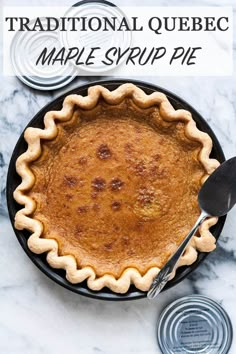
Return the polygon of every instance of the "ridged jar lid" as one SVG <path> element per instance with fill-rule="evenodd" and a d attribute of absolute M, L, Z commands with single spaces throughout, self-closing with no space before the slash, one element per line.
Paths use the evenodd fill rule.
<path fill-rule="evenodd" d="M 74 79 L 77 74 L 77 69 L 70 63 L 63 65 L 41 65 L 40 63 L 36 65 L 38 54 L 47 46 L 49 52 L 54 47 L 59 50 L 62 46 L 60 40 L 59 32 L 39 31 L 41 32 L 27 31 L 18 31 L 13 38 L 11 44 L 10 53 L 13 69 L 17 77 L 25 84 L 35 89 L 44 90 L 51 90 L 60 88 L 66 85 Z M 46 19 L 41 17 L 41 23 L 44 29 L 46 27 Z M 29 24 L 29 25 L 34 22 L 33 19 Z"/>
<path fill-rule="evenodd" d="M 216 302 L 202 295 L 191 295 L 179 299 L 168 305 L 162 313 L 159 320 L 157 332 L 157 337 L 160 349 L 163 354 L 228 354 L 231 346 L 233 333 L 230 319 L 224 309 Z"/>
<path fill-rule="evenodd" d="M 72 47 L 76 44 L 80 48 L 85 48 L 85 53 L 89 53 L 90 48 L 97 47 L 102 48 L 96 52 L 93 65 L 80 65 L 80 68 L 91 75 L 105 72 L 114 69 L 124 61 L 126 57 L 125 54 L 117 66 L 115 61 L 110 65 L 105 65 L 103 62 L 105 58 L 104 55 L 107 51 L 114 47 L 118 48 L 122 51 L 128 48 L 131 42 L 131 32 L 124 29 L 118 29 L 124 19 L 129 23 L 129 21 L 127 17 L 121 9 L 110 1 L 100 0 L 83 0 L 78 2 L 68 9 L 68 10 L 64 15 L 64 17 L 85 18 L 85 29 L 79 21 L 78 25 L 79 31 L 65 31 L 60 33 L 62 45 L 66 48 Z M 116 21 L 115 24 L 116 30 L 112 30 L 109 25 L 105 31 L 104 29 L 104 22 L 107 17 L 110 21 L 113 17 Z M 95 30 L 98 25 L 99 31 Z M 89 26 L 90 21 L 91 21 L 91 25 Z"/>

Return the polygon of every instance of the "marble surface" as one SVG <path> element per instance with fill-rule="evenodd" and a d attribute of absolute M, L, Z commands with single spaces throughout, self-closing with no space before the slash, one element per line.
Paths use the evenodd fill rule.
<path fill-rule="evenodd" d="M 70 292 L 54 283 L 38 270 L 25 254 L 17 241 L 8 219 L 5 200 L 5 187 L 8 164 L 15 144 L 24 127 L 42 106 L 61 93 L 86 81 L 78 78 L 62 90 L 49 93 L 42 93 L 27 87 L 13 77 L 1 77 L 0 94 L 0 189 L 1 193 L 0 216 L 0 345 L 0 354 L 58 354 L 62 353 L 75 354 L 132 354 L 160 354 L 156 339 L 156 323 L 163 308 L 173 300 L 188 294 L 201 294 L 206 295 L 220 302 L 230 315 L 235 330 L 236 326 L 236 230 L 236 207 L 230 212 L 216 249 L 192 275 L 174 288 L 162 294 L 154 301 L 140 300 L 129 302 L 107 302 L 89 299 Z M 197 109 L 210 124 L 223 147 L 226 157 L 230 158 L 236 154 L 236 76 L 224 78 L 188 78 L 142 77 L 141 79 L 151 82 L 173 91 L 185 99 Z M 222 1 L 198 0 L 196 5 L 234 5 L 234 0 Z M 25 0 L 20 3 L 26 5 L 51 3 L 45 0 L 35 1 Z M 18 0 L 1 0 L 2 5 L 16 5 Z M 173 0 L 171 5 L 188 5 L 188 1 Z M 57 4 L 70 5 L 75 1 L 60 0 Z M 236 354 L 236 340 L 229 353 Z M 160 5 L 167 5 L 170 1 L 162 0 Z M 142 1 L 129 1 L 128 4 L 138 4 Z M 121 0 L 115 3 L 120 4 L 126 3 Z M 148 5 L 155 2 L 148 0 Z"/>

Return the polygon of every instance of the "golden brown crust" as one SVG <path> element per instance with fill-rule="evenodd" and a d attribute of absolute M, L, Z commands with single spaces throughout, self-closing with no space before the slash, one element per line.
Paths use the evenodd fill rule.
<path fill-rule="evenodd" d="M 198 141 L 203 145 L 199 155 L 199 160 L 207 171 L 204 180 L 218 167 L 219 162 L 209 157 L 212 147 L 212 141 L 208 135 L 198 130 L 189 112 L 184 110 L 174 110 L 164 94 L 156 92 L 150 95 L 146 95 L 143 91 L 132 84 L 124 84 L 112 92 L 101 86 L 95 86 L 88 89 L 88 96 L 84 97 L 76 95 L 67 96 L 64 101 L 62 110 L 49 112 L 45 115 L 44 119 L 45 129 L 29 128 L 25 131 L 25 139 L 28 144 L 28 150 L 17 159 L 16 168 L 18 173 L 22 178 L 22 182 L 17 188 L 14 193 L 14 197 L 17 202 L 25 207 L 18 211 L 15 217 L 15 227 L 18 229 L 26 229 L 33 232 L 28 241 L 29 248 L 34 252 L 39 254 L 47 251 L 47 261 L 52 267 L 65 269 L 67 279 L 72 283 L 79 283 L 86 279 L 90 288 L 94 290 L 99 290 L 106 286 L 115 292 L 123 293 L 127 291 L 131 283 L 141 290 L 145 291 L 149 289 L 154 276 L 158 273 L 159 268 L 155 267 L 150 268 L 144 275 L 140 274 L 136 268 L 128 268 L 124 271 L 119 279 L 109 274 L 97 277 L 92 267 L 85 267 L 79 270 L 74 256 L 58 256 L 58 245 L 57 241 L 50 239 L 40 238 L 43 231 L 43 226 L 41 222 L 32 218 L 31 216 L 36 206 L 34 200 L 28 196 L 26 192 L 34 185 L 35 178 L 29 166 L 31 162 L 36 160 L 41 154 L 41 140 L 51 140 L 55 138 L 57 134 L 57 128 L 55 120 L 62 122 L 68 121 L 72 118 L 75 106 L 87 110 L 94 108 L 97 104 L 101 96 L 109 105 L 116 105 L 121 103 L 125 98 L 130 97 L 139 108 L 147 108 L 158 105 L 162 119 L 169 122 L 176 121 L 182 121 L 185 125 L 185 134 L 191 140 Z M 191 264 L 197 259 L 197 251 L 209 252 L 215 248 L 215 240 L 208 228 L 217 222 L 217 218 L 210 218 L 203 223 L 199 231 L 199 236 L 195 236 L 183 255 L 180 260 L 178 266 Z"/>

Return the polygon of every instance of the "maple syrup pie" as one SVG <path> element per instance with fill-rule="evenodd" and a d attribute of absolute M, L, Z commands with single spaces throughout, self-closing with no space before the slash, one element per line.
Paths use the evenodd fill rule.
<path fill-rule="evenodd" d="M 131 283 L 144 292 L 148 290 L 154 278 L 190 230 L 200 214 L 197 198 L 200 187 L 206 179 L 218 166 L 219 162 L 209 157 L 212 147 L 211 138 L 205 133 L 198 130 L 190 112 L 183 110 L 175 110 L 164 94 L 157 92 L 147 95 L 139 88 L 132 84 L 123 84 L 112 92 L 101 86 L 90 87 L 86 97 L 73 94 L 66 97 L 61 110 L 48 112 L 44 118 L 44 129 L 28 127 L 25 132 L 25 138 L 29 148 L 17 159 L 16 168 L 23 181 L 14 192 L 14 199 L 23 206 L 15 215 L 15 227 L 20 230 L 27 229 L 31 234 L 28 240 L 28 247 L 36 254 L 47 252 L 47 261 L 52 267 L 66 270 L 66 280 L 75 284 L 87 280 L 88 287 L 93 290 L 99 290 L 106 286 L 116 293 L 126 293 Z M 178 266 L 192 264 L 197 258 L 198 251 L 209 252 L 215 248 L 215 239 L 209 230 L 217 221 L 217 217 L 205 220 L 180 259 Z"/>

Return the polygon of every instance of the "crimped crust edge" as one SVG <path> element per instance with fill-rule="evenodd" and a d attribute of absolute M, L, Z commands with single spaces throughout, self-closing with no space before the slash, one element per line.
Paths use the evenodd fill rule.
<path fill-rule="evenodd" d="M 76 261 L 73 256 L 58 256 L 58 244 L 56 240 L 41 238 L 43 227 L 42 223 L 30 217 L 36 206 L 35 201 L 23 193 L 30 189 L 34 184 L 35 178 L 29 167 L 29 163 L 37 159 L 41 153 L 41 140 L 55 138 L 57 134 L 57 128 L 55 120 L 64 121 L 70 120 L 73 114 L 75 105 L 81 108 L 89 110 L 95 107 L 101 96 L 108 103 L 114 105 L 121 103 L 126 97 L 130 97 L 138 107 L 143 108 L 151 107 L 155 105 L 159 105 L 160 113 L 163 120 L 171 122 L 172 121 L 180 120 L 185 123 L 185 133 L 188 138 L 201 142 L 202 146 L 199 156 L 199 160 L 207 171 L 202 182 L 219 166 L 219 162 L 209 157 L 212 147 L 212 141 L 209 135 L 197 129 L 195 121 L 193 120 L 190 112 L 181 109 L 175 110 L 163 93 L 157 92 L 148 95 L 135 85 L 127 83 L 120 86 L 112 92 L 104 87 L 99 85 L 88 88 L 88 95 L 84 97 L 79 95 L 70 95 L 66 97 L 63 103 L 63 108 L 59 111 L 55 111 L 47 112 L 44 118 L 45 129 L 33 128 L 27 128 L 25 132 L 25 139 L 28 144 L 28 149 L 23 154 L 19 156 L 16 162 L 16 170 L 23 180 L 14 192 L 14 199 L 24 207 L 17 212 L 15 216 L 15 227 L 20 230 L 26 229 L 32 232 L 28 240 L 28 247 L 35 253 L 39 254 L 47 252 L 47 262 L 54 268 L 64 269 L 66 272 L 66 277 L 69 282 L 76 284 L 81 282 L 87 279 L 87 284 L 89 288 L 96 291 L 100 290 L 105 286 L 118 293 L 124 293 L 128 291 L 131 283 L 137 288 L 143 291 L 148 291 L 153 280 L 160 270 L 158 267 L 152 267 L 143 275 L 135 268 L 127 268 L 118 279 L 108 273 L 98 278 L 92 267 L 85 267 L 78 270 Z M 215 249 L 215 239 L 209 230 L 211 226 L 217 223 L 218 218 L 210 218 L 205 220 L 199 229 L 199 236 L 194 236 L 183 255 L 180 259 L 177 267 L 185 265 L 189 265 L 196 261 L 198 255 L 197 251 L 205 252 L 209 252 Z"/>

